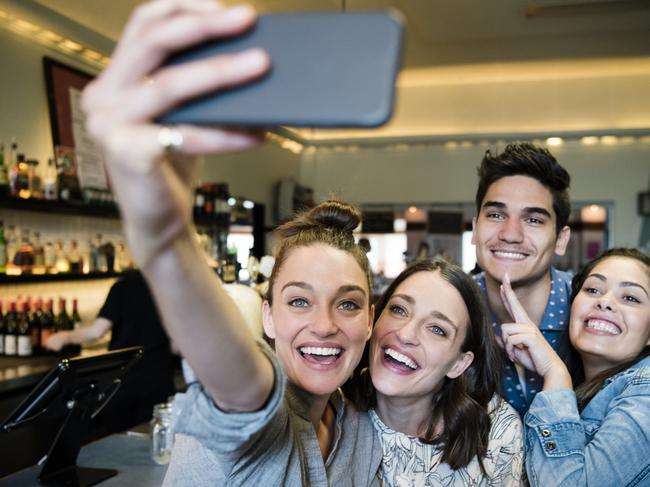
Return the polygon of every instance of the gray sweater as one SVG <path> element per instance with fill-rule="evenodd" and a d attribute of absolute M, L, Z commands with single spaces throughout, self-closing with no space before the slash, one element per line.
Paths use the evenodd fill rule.
<path fill-rule="evenodd" d="M 299 388 L 287 382 L 274 354 L 266 345 L 260 344 L 273 365 L 275 377 L 275 385 L 267 404 L 259 411 L 243 413 L 226 413 L 220 410 L 198 384 L 192 385 L 182 397 L 177 397 L 175 405 L 179 410 L 175 426 L 176 438 L 171 461 L 164 481 L 164 486 L 309 486 L 313 487 L 340 486 L 381 486 L 378 475 L 382 452 L 378 438 L 367 414 L 358 412 L 339 392 L 333 394 L 332 399 L 336 412 L 335 438 L 327 460 L 323 461 L 317 438 L 308 414 L 308 404 Z"/>

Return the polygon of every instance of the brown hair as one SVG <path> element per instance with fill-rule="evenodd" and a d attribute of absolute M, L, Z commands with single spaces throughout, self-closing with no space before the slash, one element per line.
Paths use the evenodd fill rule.
<path fill-rule="evenodd" d="M 578 353 L 568 340 L 569 332 L 567 327 L 564 344 L 569 349 L 567 365 L 569 369 L 575 371 L 572 375 L 575 383 L 579 384 L 575 390 L 579 407 L 581 411 L 602 388 L 607 379 L 627 369 L 631 366 L 650 355 L 650 346 L 645 346 L 637 356 L 603 371 L 588 381 L 584 382 L 584 372 L 581 359 Z M 595 259 L 589 262 L 574 276 L 571 287 L 572 289 L 570 298 L 571 304 L 581 290 L 586 280 L 596 266 L 604 260 L 611 257 L 622 257 L 636 260 L 645 266 L 646 273 L 650 276 L 650 257 L 639 250 L 619 247 L 610 249 Z"/>
<path fill-rule="evenodd" d="M 461 346 L 461 352 L 473 351 L 474 359 L 469 367 L 456 379 L 445 378 L 442 387 L 431 395 L 431 414 L 425 424 L 421 425 L 420 441 L 441 446 L 443 453 L 441 459 L 455 469 L 465 467 L 476 455 L 484 471 L 482 460 L 486 456 L 491 423 L 488 408 L 489 401 L 499 389 L 501 364 L 501 354 L 495 340 L 493 328 L 486 318 L 485 306 L 482 294 L 476 283 L 458 266 L 443 258 L 418 260 L 405 269 L 392 283 L 377 303 L 375 317 L 379 317 L 399 285 L 416 272 L 437 272 L 460 293 L 468 312 L 469 320 L 465 339 Z M 376 407 L 376 393 L 367 371 L 368 357 L 366 353 L 350 381 L 344 385 L 344 390 L 360 409 L 366 410 Z M 439 436 L 435 437 L 435 427 L 441 420 L 445 431 Z"/>
<path fill-rule="evenodd" d="M 371 272 L 366 252 L 355 242 L 353 231 L 361 221 L 361 212 L 358 208 L 343 202 L 335 200 L 327 200 L 311 209 L 296 215 L 293 219 L 277 228 L 274 232 L 281 238 L 275 252 L 275 263 L 270 277 L 266 300 L 272 305 L 272 292 L 274 283 L 281 268 L 293 248 L 316 244 L 324 244 L 343 251 L 349 254 L 354 258 L 366 275 L 368 292 L 370 295 L 371 283 Z M 369 306 L 372 300 L 368 299 Z"/>

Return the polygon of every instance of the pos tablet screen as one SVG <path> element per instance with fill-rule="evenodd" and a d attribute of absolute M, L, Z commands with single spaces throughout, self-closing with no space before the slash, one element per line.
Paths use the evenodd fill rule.
<path fill-rule="evenodd" d="M 133 347 L 84 358 L 64 359 L 51 370 L 7 418 L 0 425 L 0 434 L 14 430 L 43 418 L 53 418 L 61 424 L 55 439 L 50 447 L 42 470 L 39 476 L 39 482 L 44 485 L 92 485 L 118 473 L 114 470 L 77 467 L 76 460 L 80 449 L 86 437 L 90 420 L 96 416 L 120 387 L 125 373 L 143 354 L 142 347 Z"/>

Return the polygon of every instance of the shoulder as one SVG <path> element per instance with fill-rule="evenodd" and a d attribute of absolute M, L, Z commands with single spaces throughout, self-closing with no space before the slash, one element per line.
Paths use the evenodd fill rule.
<path fill-rule="evenodd" d="M 506 438 L 510 439 L 521 436 L 523 431 L 523 423 L 517 411 L 505 400 L 496 393 L 488 405 L 491 424 L 490 431 L 490 436 L 492 439 L 501 438 Z"/>
<path fill-rule="evenodd" d="M 640 389 L 646 393 L 650 393 L 650 357 L 647 357 L 634 364 L 627 369 L 613 376 L 606 381 L 606 385 L 613 384 L 618 384 L 628 389 Z"/>

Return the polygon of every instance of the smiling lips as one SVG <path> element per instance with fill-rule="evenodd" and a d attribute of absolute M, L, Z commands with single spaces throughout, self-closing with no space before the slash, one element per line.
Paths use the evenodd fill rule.
<path fill-rule="evenodd" d="M 585 328 L 592 330 L 594 330 L 600 334 L 615 335 L 619 335 L 622 331 L 620 327 L 611 321 L 598 318 L 588 318 L 584 323 Z"/>
<path fill-rule="evenodd" d="M 384 361 L 393 366 L 401 370 L 409 371 L 413 371 L 418 369 L 419 367 L 415 361 L 409 357 L 401 353 L 394 349 L 386 346 L 383 350 L 384 352 Z"/>
<path fill-rule="evenodd" d="M 491 252 L 498 258 L 512 260 L 522 260 L 529 256 L 529 254 L 521 252 L 516 251 L 506 250 L 492 249 Z"/>
<path fill-rule="evenodd" d="M 308 362 L 312 364 L 325 365 L 331 365 L 336 364 L 343 352 L 343 348 L 336 346 L 303 346 L 298 348 L 298 350 L 302 357 Z"/>

